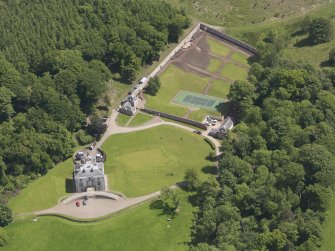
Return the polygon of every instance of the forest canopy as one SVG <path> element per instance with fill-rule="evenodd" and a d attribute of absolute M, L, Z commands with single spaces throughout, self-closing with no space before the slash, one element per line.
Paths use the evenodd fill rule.
<path fill-rule="evenodd" d="M 77 138 L 85 142 L 92 138 L 86 136 L 81 128 L 87 116 L 95 112 L 97 101 L 103 97 L 109 80 L 115 79 L 124 83 L 132 83 L 140 67 L 159 59 L 160 53 L 169 42 L 177 42 L 182 31 L 191 23 L 185 13 L 162 1 L 136 0 L 60 0 L 40 1 L 18 0 L 16 1 L 0 1 L 0 193 L 0 204 L 5 203 L 7 191 L 14 193 L 37 175 L 44 174 L 57 163 L 71 156 L 75 144 L 73 134 L 78 132 Z"/>

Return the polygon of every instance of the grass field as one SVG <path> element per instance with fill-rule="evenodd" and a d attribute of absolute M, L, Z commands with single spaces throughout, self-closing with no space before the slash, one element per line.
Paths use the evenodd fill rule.
<path fill-rule="evenodd" d="M 227 46 L 226 46 L 215 39 L 213 37 L 209 36 L 207 38 L 207 44 L 208 42 L 210 52 L 212 52 L 212 53 L 222 57 L 225 57 L 230 53 L 231 49 Z"/>
<path fill-rule="evenodd" d="M 199 136 L 181 129 L 170 126 L 160 126 L 151 129 L 125 134 L 120 134 L 112 135 L 104 144 L 102 148 L 107 154 L 107 160 L 105 164 L 105 172 L 109 178 L 109 186 L 110 190 L 119 191 L 130 197 L 148 194 L 160 190 L 162 187 L 174 184 L 177 182 L 183 181 L 185 172 L 188 168 L 195 168 L 202 178 L 207 176 L 199 170 L 203 167 L 212 163 L 205 159 L 211 149 L 207 143 Z"/>
<path fill-rule="evenodd" d="M 212 73 L 216 73 L 218 71 L 222 64 L 222 61 L 218 59 L 214 58 L 211 58 L 210 60 L 210 64 L 208 65 L 207 70 Z"/>
<path fill-rule="evenodd" d="M 145 123 L 150 121 L 151 119 L 152 121 L 153 116 L 149 116 L 151 115 L 141 113 L 137 113 L 133 119 L 132 119 L 128 125 L 128 126 L 132 127 L 133 126 L 137 126 Z"/>
<path fill-rule="evenodd" d="M 19 193 L 16 197 L 12 198 L 9 202 L 9 206 L 13 211 L 14 214 L 18 213 L 27 212 L 31 212 L 36 210 L 45 209 L 53 206 L 57 203 L 58 199 L 67 194 L 66 191 L 66 178 L 72 178 L 73 164 L 72 159 L 69 159 L 60 164 L 59 164 L 49 171 L 46 175 L 31 183 Z"/>
<path fill-rule="evenodd" d="M 229 92 L 231 84 L 231 83 L 224 81 L 220 79 L 213 81 L 211 88 L 209 90 L 208 95 L 221 97 L 226 99 Z"/>
<path fill-rule="evenodd" d="M 188 201 L 188 197 L 192 194 L 180 190 L 179 194 L 182 203 L 180 214 L 174 219 L 167 221 L 167 216 L 161 214 L 162 210 L 150 208 L 150 203 L 145 204 L 104 221 L 96 223 L 91 223 L 83 224 L 71 222 L 57 218 L 49 217 L 40 217 L 37 222 L 33 222 L 31 217 L 23 220 L 17 220 L 9 226 L 5 228 L 8 236 L 8 244 L 5 250 L 23 250 L 27 251 L 44 250 L 124 250 L 131 251 L 144 250 L 148 251 L 164 250 L 168 251 L 173 250 L 188 250 L 187 244 L 190 240 L 190 230 L 192 223 L 193 213 L 196 209 Z"/>
<path fill-rule="evenodd" d="M 226 77 L 234 81 L 237 80 L 246 80 L 248 76 L 248 70 L 244 68 L 242 68 L 236 65 L 231 63 L 226 63 L 221 73 L 222 77 Z"/>
<path fill-rule="evenodd" d="M 153 109 L 179 116 L 183 116 L 187 112 L 188 108 L 175 104 L 169 103 L 175 96 L 179 90 L 185 90 L 194 92 L 201 93 L 206 86 L 208 81 L 208 78 L 189 73 L 182 70 L 173 65 L 170 65 L 165 72 L 160 75 L 161 87 L 157 95 L 155 96 L 146 95 L 147 101 L 146 106 Z"/>
<path fill-rule="evenodd" d="M 124 114 L 121 113 L 117 116 L 116 121 L 119 126 L 125 126 L 128 122 L 130 120 L 131 116 Z"/>

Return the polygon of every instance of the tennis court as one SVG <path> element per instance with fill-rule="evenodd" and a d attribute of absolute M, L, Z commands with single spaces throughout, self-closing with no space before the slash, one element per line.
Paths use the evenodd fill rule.
<path fill-rule="evenodd" d="M 221 98 L 205 95 L 187 91 L 181 90 L 176 95 L 173 99 L 172 102 L 178 104 L 195 108 L 203 108 L 208 110 L 217 111 L 217 108 L 219 104 L 225 102 L 225 100 Z"/>

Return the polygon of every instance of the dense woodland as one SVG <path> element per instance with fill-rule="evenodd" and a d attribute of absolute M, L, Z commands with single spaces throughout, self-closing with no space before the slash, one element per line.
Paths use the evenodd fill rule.
<path fill-rule="evenodd" d="M 81 129 L 88 115 L 96 114 L 96 102 L 103 97 L 108 81 L 114 78 L 129 84 L 134 79 L 140 67 L 158 59 L 160 51 L 170 42 L 176 42 L 184 28 L 190 24 L 184 12 L 176 9 L 172 6 L 160 1 L 138 0 L 56 0 L 40 1 L 18 0 L 16 1 L 0 1 L 0 195 L 1 209 L 7 198 L 39 175 L 44 174 L 57 163 L 71 156 L 75 144 L 74 135 L 78 136 L 80 143 L 88 143 L 93 138 Z M 93 116 L 92 122 L 99 120 L 98 116 Z M 7 225 L 0 220 L 0 226 Z M 94 127 L 90 132 L 94 135 Z"/>
<path fill-rule="evenodd" d="M 318 250 L 322 237 L 321 225 L 325 218 L 325 212 L 333 192 L 335 180 L 335 68 L 317 69 L 305 62 L 287 60 L 281 56 L 281 50 L 285 45 L 285 38 L 271 32 L 263 42 L 258 55 L 253 59 L 257 62 L 252 64 L 249 81 L 237 81 L 231 87 L 229 97 L 233 105 L 235 118 L 239 123 L 223 142 L 221 159 L 217 178 L 203 183 L 197 186 L 197 204 L 199 208 L 193 230 L 193 251 L 232 250 Z M 331 40 L 331 36 L 325 36 L 331 29 L 327 20 L 316 19 L 311 22 L 305 32 L 309 32 L 309 40 L 313 43 L 320 43 Z"/>

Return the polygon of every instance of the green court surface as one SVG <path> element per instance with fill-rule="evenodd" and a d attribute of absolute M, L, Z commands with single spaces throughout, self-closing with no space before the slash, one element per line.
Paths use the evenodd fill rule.
<path fill-rule="evenodd" d="M 178 104 L 195 108 L 203 108 L 208 110 L 217 111 L 217 109 L 218 105 L 224 102 L 225 100 L 221 98 L 210 96 L 182 90 L 178 92 L 176 96 L 173 98 L 172 102 Z"/>

